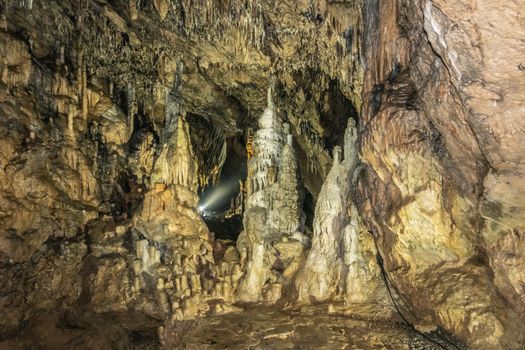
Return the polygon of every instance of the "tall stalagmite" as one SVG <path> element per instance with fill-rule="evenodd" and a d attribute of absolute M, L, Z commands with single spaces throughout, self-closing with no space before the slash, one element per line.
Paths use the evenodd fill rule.
<path fill-rule="evenodd" d="M 295 282 L 299 302 L 323 301 L 332 300 L 344 300 L 349 303 L 381 302 L 388 303 L 384 283 L 378 267 L 375 263 L 376 253 L 372 238 L 367 231 L 357 210 L 354 197 L 355 190 L 356 172 L 358 165 L 358 157 L 356 144 L 357 134 L 357 128 L 353 119 L 349 119 L 345 133 L 344 158 L 339 146 L 334 147 L 333 165 L 323 185 L 316 205 L 311 249 L 308 254 L 305 264 L 301 269 Z"/>
<path fill-rule="evenodd" d="M 246 273 L 241 282 L 238 294 L 239 300 L 252 302 L 264 300 L 271 302 L 281 299 L 282 285 L 286 283 L 282 274 L 290 265 L 294 270 L 303 250 L 305 238 L 299 230 L 303 230 L 302 195 L 295 156 L 292 144 L 292 136 L 288 134 L 289 128 L 288 124 L 283 125 L 276 114 L 271 87 L 268 91 L 267 107 L 259 119 L 259 126 L 254 139 L 254 157 L 249 161 L 247 182 L 248 194 L 244 219 L 245 229 L 238 238 L 237 246 L 242 255 L 246 256 Z M 274 267 L 281 265 L 279 270 Z"/>

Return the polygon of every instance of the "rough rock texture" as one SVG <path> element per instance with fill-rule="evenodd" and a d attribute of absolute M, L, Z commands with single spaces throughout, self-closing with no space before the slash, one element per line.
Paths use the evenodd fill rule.
<path fill-rule="evenodd" d="M 166 240 L 172 237 L 180 235 L 185 236 L 197 236 L 204 240 L 208 240 L 208 231 L 197 211 L 197 207 L 199 199 L 197 193 L 197 163 L 192 150 L 188 126 L 181 114 L 177 115 L 178 111 L 173 111 L 167 108 L 166 127 L 163 135 L 164 143 L 159 155 L 156 159 L 152 170 L 149 189 L 145 195 L 140 211 L 134 218 L 134 227 L 148 238 L 158 241 Z"/>
<path fill-rule="evenodd" d="M 396 317 L 387 295 L 391 294 L 403 316 L 419 329 L 447 332 L 474 349 L 523 349 L 525 341 L 522 325 L 525 320 L 525 182 L 524 145 L 525 4 L 524 0 L 368 0 L 346 1 L 317 0 L 279 1 L 106 0 L 24 1 L 5 0 L 0 3 L 0 311 L 0 348 L 115 349 L 171 347 L 186 344 L 214 348 L 213 344 L 187 337 L 218 325 L 237 328 L 254 314 L 245 302 L 299 306 L 295 313 L 264 311 L 256 324 L 270 327 L 257 333 L 245 327 L 238 346 L 305 346 L 304 338 L 313 346 L 410 347 L 411 336 L 389 320 L 373 323 L 368 317 L 376 313 Z M 243 145 L 255 128 L 254 156 L 249 162 L 243 232 L 236 243 L 215 240 L 197 211 L 200 190 L 217 182 L 228 159 L 245 159 Z M 358 315 L 369 323 L 339 327 L 333 324 L 351 322 L 344 317 L 330 318 L 333 313 Z M 325 300 L 328 310 L 300 307 Z M 205 318 L 200 327 L 194 319 Z M 354 339 L 343 332 L 356 332 Z"/>
<path fill-rule="evenodd" d="M 374 232 L 392 279 L 418 318 L 438 324 L 460 336 L 474 348 L 520 348 L 523 344 L 522 320 L 524 293 L 519 280 L 523 277 L 514 268 L 523 264 L 523 197 L 515 195 L 523 189 L 523 145 L 518 135 L 523 133 L 523 122 L 519 117 L 523 110 L 523 71 L 518 52 L 524 53 L 524 44 L 517 39 L 524 31 L 522 0 L 506 4 L 493 1 L 404 1 L 388 2 L 364 1 L 363 14 L 365 32 L 363 52 L 366 69 L 360 150 L 367 167 L 362 177 L 360 187 L 363 214 Z"/>
<path fill-rule="evenodd" d="M 376 316 L 365 320 L 361 318 L 336 312 L 327 312 L 327 307 L 324 305 L 315 307 L 296 309 L 280 309 L 273 307 L 265 307 L 249 308 L 243 313 L 235 312 L 224 315 L 215 315 L 198 322 L 179 323 L 170 328 L 163 329 L 162 338 L 166 348 L 231 349 L 247 349 L 252 348 L 275 349 L 287 349 L 316 348 L 329 350 L 350 348 L 367 349 L 440 349 L 438 345 L 434 344 L 417 334 L 412 330 L 404 328 L 402 324 Z M 370 326 L 374 329 L 374 333 L 370 333 Z M 242 334 L 237 333 L 238 329 L 242 329 Z M 439 344 L 446 346 L 445 342 Z"/>
<path fill-rule="evenodd" d="M 286 281 L 283 276 L 290 278 L 297 268 L 298 261 L 301 257 L 304 246 L 308 244 L 308 238 L 302 234 L 304 219 L 302 211 L 302 193 L 298 176 L 296 159 L 288 124 L 283 125 L 276 113 L 272 95 L 271 87 L 268 91 L 268 105 L 259 120 L 259 127 L 254 138 L 254 155 L 248 165 L 246 209 L 244 214 L 245 230 L 239 235 L 237 246 L 243 256 L 243 265 L 246 269 L 245 275 L 240 282 L 238 297 L 241 301 L 248 302 L 266 301 L 275 302 L 281 298 L 282 286 Z"/>
<path fill-rule="evenodd" d="M 314 302 L 343 299 L 349 303 L 377 302 L 388 303 L 385 287 L 379 268 L 375 263 L 376 251 L 372 238 L 363 226 L 363 222 L 357 210 L 354 197 L 355 172 L 358 165 L 358 156 L 356 146 L 357 131 L 354 119 L 349 119 L 345 133 L 344 160 L 340 147 L 334 148 L 334 162 L 321 190 L 316 206 L 312 242 L 312 246 L 295 282 L 299 302 Z"/>

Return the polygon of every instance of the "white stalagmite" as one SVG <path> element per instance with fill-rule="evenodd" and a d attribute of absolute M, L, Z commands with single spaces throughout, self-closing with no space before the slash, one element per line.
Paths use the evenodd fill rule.
<path fill-rule="evenodd" d="M 342 238 L 343 230 L 348 222 L 347 212 L 348 206 L 347 198 L 349 194 L 352 175 L 352 169 L 347 168 L 345 162 L 341 163 L 337 162 L 337 149 L 334 149 L 334 162 L 319 195 L 315 210 L 312 242 L 312 246 L 305 265 L 300 273 L 296 282 L 299 302 L 307 302 L 311 300 L 322 301 L 335 298 L 343 288 L 341 278 L 343 269 L 342 252 Z"/>
<path fill-rule="evenodd" d="M 280 293 L 273 293 L 271 298 L 264 298 L 263 290 L 267 290 L 272 287 L 268 284 L 271 276 L 281 275 L 272 269 L 273 264 L 284 255 L 273 245 L 282 240 L 288 242 L 288 237 L 303 229 L 304 217 L 302 210 L 302 202 L 303 198 L 298 175 L 297 163 L 294 150 L 292 146 L 292 138 L 287 127 L 281 123 L 275 112 L 275 107 L 272 96 L 272 89 L 268 88 L 268 105 L 259 120 L 259 128 L 254 137 L 254 156 L 250 160 L 248 166 L 248 192 L 244 222 L 245 229 L 238 238 L 237 245 L 241 254 L 241 261 L 245 274 L 240 281 L 238 292 L 238 298 L 245 302 L 256 302 L 264 299 L 268 302 L 274 302 L 280 297 Z M 281 263 L 286 268 L 292 259 L 287 259 Z M 278 246 L 286 251 L 288 243 Z"/>
<path fill-rule="evenodd" d="M 269 191 L 262 192 L 266 186 L 269 167 L 276 167 L 280 160 L 285 138 L 282 125 L 275 113 L 275 107 L 272 96 L 272 88 L 268 89 L 267 107 L 259 119 L 258 124 L 260 129 L 255 133 L 254 140 L 254 156 L 250 161 L 248 165 L 248 181 L 251 181 L 254 194 L 248 197 L 247 205 L 247 209 L 257 206 L 268 208 L 268 203 Z"/>
<path fill-rule="evenodd" d="M 272 197 L 273 202 L 269 212 L 269 216 L 273 229 L 288 236 L 292 235 L 296 232 L 303 232 L 305 218 L 302 209 L 302 203 L 304 194 L 300 185 L 299 173 L 295 152 L 291 144 L 287 143 L 283 148 L 279 172 L 277 178 L 278 190 L 275 191 Z"/>
<path fill-rule="evenodd" d="M 313 231 L 312 246 L 305 264 L 298 274 L 295 284 L 298 294 L 298 302 L 307 303 L 312 301 L 343 300 L 347 303 L 363 303 L 369 301 L 386 301 L 386 296 L 379 269 L 375 262 L 376 251 L 372 238 L 364 228 L 352 195 L 354 175 L 358 162 L 358 155 L 356 146 L 357 132 L 354 119 L 350 119 L 345 133 L 344 159 L 341 159 L 341 148 L 336 146 L 334 150 L 334 159 L 332 167 L 323 185 L 316 204 Z"/>

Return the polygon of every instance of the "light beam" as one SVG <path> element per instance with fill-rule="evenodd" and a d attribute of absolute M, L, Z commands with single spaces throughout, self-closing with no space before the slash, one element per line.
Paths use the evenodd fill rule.
<path fill-rule="evenodd" d="M 203 198 L 198 207 L 198 211 L 201 213 L 209 208 L 225 197 L 231 197 L 231 194 L 237 189 L 238 183 L 238 179 L 234 179 L 229 181 L 225 183 L 220 184 L 214 188 L 210 194 Z"/>

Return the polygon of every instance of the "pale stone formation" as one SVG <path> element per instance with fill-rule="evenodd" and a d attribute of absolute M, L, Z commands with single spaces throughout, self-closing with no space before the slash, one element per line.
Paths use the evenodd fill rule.
<path fill-rule="evenodd" d="M 216 283 L 209 274 L 215 268 L 213 255 L 212 238 L 196 208 L 198 204 L 197 185 L 197 162 L 193 153 L 188 126 L 173 95 L 167 95 L 165 126 L 161 141 L 163 142 L 161 151 L 154 163 L 148 190 L 145 194 L 141 210 L 133 219 L 134 229 L 142 233 L 148 239 L 137 241 L 135 250 L 139 261 L 134 264 L 134 273 L 136 277 L 134 298 L 139 308 L 149 313 L 168 315 L 175 320 L 192 319 L 201 315 L 209 309 L 208 303 L 209 295 L 214 294 L 216 298 L 229 299 L 231 283 L 225 287 L 225 282 Z M 152 304 L 146 293 L 155 289 L 155 300 Z"/>
<path fill-rule="evenodd" d="M 170 3 L 168 0 L 154 0 L 153 2 L 156 9 L 160 17 L 161 21 L 163 21 L 167 16 L 169 11 Z"/>
<path fill-rule="evenodd" d="M 314 221 L 314 229 L 311 249 L 308 254 L 305 264 L 301 269 L 295 282 L 298 295 L 298 301 L 302 303 L 315 301 L 338 300 L 342 299 L 349 304 L 355 303 L 376 302 L 388 303 L 386 291 L 380 271 L 376 263 L 376 250 L 371 236 L 364 227 L 353 197 L 354 175 L 358 162 L 358 157 L 356 145 L 357 133 L 355 121 L 350 118 L 345 132 L 344 159 L 342 159 L 341 148 L 337 146 L 334 149 L 333 165 L 322 188 L 316 205 Z"/>
<path fill-rule="evenodd" d="M 304 214 L 301 207 L 303 200 L 302 184 L 299 178 L 299 174 L 294 150 L 291 142 L 284 145 L 281 158 L 279 172 L 277 178 L 279 187 L 274 192 L 270 208 L 270 220 L 275 226 L 275 230 L 279 232 L 292 236 L 295 232 L 302 232 L 304 229 Z"/>
<path fill-rule="evenodd" d="M 238 246 L 245 247 L 249 252 L 249 257 L 244 267 L 245 273 L 244 277 L 241 279 L 238 291 L 238 297 L 241 301 L 252 302 L 258 301 L 262 296 L 262 289 L 270 274 L 270 266 L 266 258 L 266 252 L 267 248 L 264 243 L 265 229 L 267 226 L 267 212 L 262 208 L 253 208 L 245 218 L 245 229 L 237 242 Z"/>
<path fill-rule="evenodd" d="M 299 273 L 295 285 L 297 289 L 299 302 L 322 301 L 341 295 L 344 290 L 343 269 L 344 265 L 343 256 L 343 241 L 344 229 L 349 223 L 348 211 L 350 204 L 348 200 L 353 173 L 355 169 L 355 154 L 345 154 L 345 160 L 341 163 L 341 147 L 334 147 L 334 161 L 331 169 L 323 185 L 315 208 L 314 229 L 312 240 L 312 246 L 304 266 Z M 355 122 L 350 118 L 346 133 L 355 135 Z M 351 149 L 349 145 L 345 143 L 345 149 Z M 347 143 L 356 141 L 346 138 Z"/>
<path fill-rule="evenodd" d="M 177 102 L 172 100 L 171 96 L 167 96 L 166 111 L 166 126 L 162 138 L 164 142 L 160 153 L 155 163 L 151 178 L 151 187 L 156 186 L 156 184 L 174 185 L 178 185 L 186 187 L 194 193 L 197 189 L 197 164 L 193 152 L 189 132 L 189 127 L 182 112 L 181 112 Z"/>
<path fill-rule="evenodd" d="M 284 144 L 284 136 L 282 123 L 276 113 L 272 95 L 272 89 L 268 87 L 267 106 L 263 113 L 260 117 L 258 122 L 259 128 L 256 132 L 254 139 L 254 157 L 249 161 L 248 168 L 248 175 L 247 182 L 250 184 L 246 207 L 247 212 L 251 207 L 261 207 L 269 209 L 271 197 L 267 188 L 276 181 L 276 176 Z"/>
<path fill-rule="evenodd" d="M 303 198 L 298 175 L 297 163 L 292 145 L 292 139 L 287 125 L 282 125 L 276 113 L 272 95 L 272 89 L 268 88 L 268 96 L 267 107 L 259 120 L 259 129 L 254 136 L 254 156 L 248 163 L 248 194 L 246 208 L 244 217 L 245 229 L 238 237 L 237 246 L 240 252 L 241 264 L 245 270 L 245 274 L 240 281 L 237 298 L 245 302 L 255 302 L 264 300 L 271 303 L 275 302 L 281 297 L 280 286 L 278 293 L 276 287 L 266 286 L 269 279 L 276 273 L 271 269 L 276 261 L 283 263 L 285 268 L 291 264 L 294 258 L 299 259 L 307 241 L 301 240 L 294 248 L 293 256 L 287 256 L 287 251 L 291 249 L 284 243 L 279 244 L 282 239 L 286 240 L 295 233 L 303 230 L 304 218 L 301 207 Z M 267 290 L 264 294 L 263 289 Z"/>
<path fill-rule="evenodd" d="M 188 126 L 178 108 L 173 106 L 176 102 L 171 102 L 169 98 L 166 108 L 166 128 L 163 139 L 164 143 L 160 154 L 156 160 L 150 182 L 150 190 L 146 193 L 140 214 L 135 217 L 135 227 L 147 236 L 157 241 L 168 239 L 176 235 L 201 237 L 204 241 L 208 239 L 208 231 L 196 209 L 199 200 L 196 193 L 197 187 L 197 163 L 193 154 L 189 133 Z"/>

